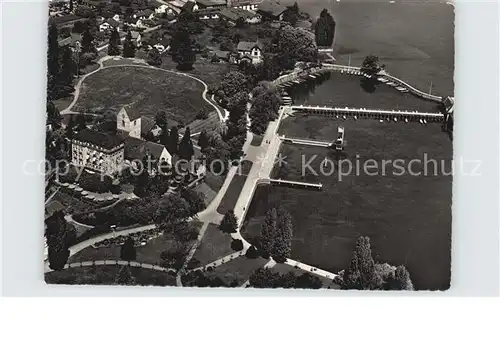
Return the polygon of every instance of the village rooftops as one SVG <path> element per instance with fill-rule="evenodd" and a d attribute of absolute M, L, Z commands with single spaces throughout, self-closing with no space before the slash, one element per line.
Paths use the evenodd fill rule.
<path fill-rule="evenodd" d="M 263 46 L 259 41 L 255 42 L 241 41 L 238 43 L 237 50 L 239 51 L 243 51 L 245 52 L 250 51 L 255 47 L 257 47 L 262 50 L 263 48 Z"/>
<path fill-rule="evenodd" d="M 141 116 L 139 112 L 133 108 L 129 106 L 123 106 L 123 108 L 125 111 L 130 121 L 134 121 L 135 120 L 141 118 Z"/>
<path fill-rule="evenodd" d="M 73 140 L 77 140 L 82 142 L 86 142 L 96 146 L 102 147 L 102 148 L 107 150 L 111 150 L 123 144 L 123 137 L 118 134 L 111 134 L 100 132 L 88 129 L 84 129 L 77 133 L 73 138 Z"/>

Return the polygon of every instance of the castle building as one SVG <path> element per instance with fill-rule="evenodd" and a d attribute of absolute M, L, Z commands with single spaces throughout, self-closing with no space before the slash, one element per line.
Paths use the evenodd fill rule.
<path fill-rule="evenodd" d="M 124 144 L 123 139 L 120 135 L 115 135 L 94 131 L 89 129 L 85 129 L 76 134 L 72 141 L 72 164 L 79 167 L 83 167 L 107 175 L 112 175 L 119 172 L 122 168 L 124 161 Z"/>

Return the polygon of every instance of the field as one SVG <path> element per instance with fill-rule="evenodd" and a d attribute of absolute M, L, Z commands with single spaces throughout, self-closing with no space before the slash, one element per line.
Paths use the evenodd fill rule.
<path fill-rule="evenodd" d="M 111 67 L 102 70 L 88 77 L 83 83 L 79 98 L 73 110 L 94 113 L 103 113 L 108 110 L 116 112 L 124 105 L 130 106 L 134 111 L 142 116 L 153 118 L 159 110 L 164 110 L 169 120 L 181 123 L 188 124 L 194 120 L 196 114 L 200 109 L 205 108 L 209 110 L 214 110 L 207 102 L 202 99 L 203 85 L 194 79 L 176 74 L 148 68 L 136 67 Z"/>
<path fill-rule="evenodd" d="M 294 239 L 292 245 L 292 258 L 336 273 L 347 267 L 356 238 L 362 235 L 371 237 L 373 254 L 376 261 L 389 263 L 393 265 L 405 264 L 409 270 L 415 286 L 419 289 L 444 289 L 449 286 L 450 270 L 451 195 L 451 176 L 443 175 L 441 171 L 449 172 L 452 153 L 452 143 L 436 124 L 423 127 L 418 124 L 384 123 L 368 120 L 358 121 L 348 120 L 341 123 L 345 127 L 347 144 L 345 157 L 353 163 L 353 170 L 350 174 L 339 177 L 339 165 L 332 151 L 322 148 L 283 145 L 282 150 L 287 164 L 281 172 L 288 179 L 323 183 L 323 191 L 317 191 L 270 186 L 258 188 L 251 205 L 246 220 L 245 235 L 251 238 L 259 235 L 261 222 L 268 208 L 282 206 L 290 212 L 294 220 Z M 331 140 L 335 138 L 338 121 L 321 117 L 295 116 L 283 121 L 279 133 L 291 136 L 321 140 Z M 407 172 L 401 175 L 395 165 L 386 164 L 383 177 L 382 160 L 392 160 L 401 159 L 407 170 L 412 159 L 422 160 L 411 165 L 412 175 Z M 428 163 L 428 176 L 418 175 L 418 171 L 424 171 L 424 155 L 438 161 L 438 174 L 434 175 L 434 164 Z M 375 161 L 379 168 L 368 168 L 365 173 L 363 165 L 370 165 Z M 343 160 L 341 169 L 347 174 L 348 164 Z M 311 168 L 301 169 L 312 157 Z M 356 172 L 356 160 L 360 165 L 360 171 Z M 335 165 L 335 172 L 331 174 L 331 165 Z M 441 159 L 446 166 L 441 169 Z M 326 173 L 321 173 L 321 165 Z"/>
<path fill-rule="evenodd" d="M 231 248 L 232 239 L 230 235 L 224 233 L 219 230 L 216 224 L 210 223 L 208 226 L 206 231 L 200 244 L 194 254 L 193 259 L 194 261 L 199 262 L 199 266 L 208 264 L 220 258 L 230 254 L 234 252 Z"/>
<path fill-rule="evenodd" d="M 94 267 L 79 267 L 71 268 L 61 271 L 54 271 L 45 274 L 45 281 L 49 284 L 64 284 L 68 285 L 72 284 L 87 285 L 116 285 L 115 280 L 118 272 L 121 266 L 98 266 Z M 176 285 L 175 277 L 165 272 L 154 271 L 149 269 L 145 269 L 136 267 L 130 267 L 131 274 L 135 279 L 138 285 L 172 286 Z"/>

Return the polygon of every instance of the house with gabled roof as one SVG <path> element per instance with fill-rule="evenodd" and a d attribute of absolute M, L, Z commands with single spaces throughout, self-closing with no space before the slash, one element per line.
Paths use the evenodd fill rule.
<path fill-rule="evenodd" d="M 238 44 L 237 49 L 240 59 L 246 57 L 250 59 L 253 64 L 257 64 L 261 62 L 263 58 L 263 45 L 259 41 L 253 42 L 244 41 L 240 41 Z"/>
<path fill-rule="evenodd" d="M 141 138 L 141 116 L 135 111 L 130 107 L 125 106 L 120 109 L 117 115 L 117 129 L 127 133 L 130 137 Z"/>

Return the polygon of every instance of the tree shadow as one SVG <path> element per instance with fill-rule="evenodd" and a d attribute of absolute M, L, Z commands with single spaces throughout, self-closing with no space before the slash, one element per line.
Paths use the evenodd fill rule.
<path fill-rule="evenodd" d="M 376 86 L 378 83 L 377 79 L 373 76 L 371 77 L 373 78 L 368 78 L 364 77 L 360 79 L 360 85 L 363 90 L 368 93 L 374 93 L 376 90 Z"/>

